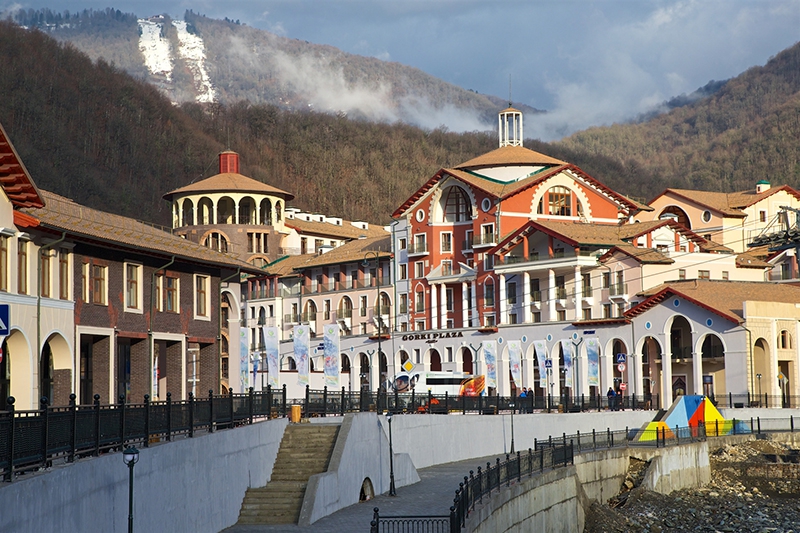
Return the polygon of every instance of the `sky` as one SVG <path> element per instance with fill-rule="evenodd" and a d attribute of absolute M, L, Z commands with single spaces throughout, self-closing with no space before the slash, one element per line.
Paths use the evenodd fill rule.
<path fill-rule="evenodd" d="M 0 12 L 15 7 L 76 11 L 112 7 L 144 17 L 164 13 L 180 18 L 187 8 L 213 18 L 225 17 L 284 36 L 337 47 L 344 51 L 408 65 L 463 88 L 507 98 L 549 112 L 525 121 L 525 136 L 551 140 L 588 127 L 625 121 L 653 110 L 671 97 L 688 94 L 712 80 L 725 80 L 760 64 L 800 40 L 800 0 L 313 0 L 159 0 L 43 0 L 39 3 L 0 1 Z"/>

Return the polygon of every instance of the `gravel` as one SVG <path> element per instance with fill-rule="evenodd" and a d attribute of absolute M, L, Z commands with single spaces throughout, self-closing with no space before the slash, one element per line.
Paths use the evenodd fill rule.
<path fill-rule="evenodd" d="M 798 452 L 778 442 L 767 440 L 757 440 L 727 446 L 711 451 L 711 482 L 704 487 L 681 490 L 665 495 L 645 490 L 638 486 L 648 464 L 632 458 L 628 475 L 619 494 L 604 504 L 594 503 L 586 517 L 585 533 L 678 532 L 709 532 L 800 533 L 800 464 L 793 464 Z M 771 463 L 788 463 L 780 475 L 764 475 L 764 469 Z"/>

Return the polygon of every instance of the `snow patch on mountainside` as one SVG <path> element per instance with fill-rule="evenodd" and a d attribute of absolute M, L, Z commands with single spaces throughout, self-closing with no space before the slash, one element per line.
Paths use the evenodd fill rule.
<path fill-rule="evenodd" d="M 144 57 L 145 65 L 151 74 L 156 77 L 162 77 L 169 82 L 172 78 L 173 65 L 171 48 L 168 40 L 162 36 L 162 23 L 145 19 L 139 19 L 138 22 L 140 32 L 139 47 Z"/>
<path fill-rule="evenodd" d="M 184 21 L 173 20 L 173 25 L 177 31 L 179 43 L 179 55 L 185 60 L 193 78 L 197 95 L 195 100 L 200 103 L 210 103 L 214 102 L 216 96 L 209 77 L 205 64 L 206 57 L 204 44 L 202 39 L 198 36 L 191 33 L 187 30 L 187 23 Z"/>

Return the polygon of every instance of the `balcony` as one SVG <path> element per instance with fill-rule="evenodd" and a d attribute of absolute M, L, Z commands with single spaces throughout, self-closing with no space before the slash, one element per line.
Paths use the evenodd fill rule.
<path fill-rule="evenodd" d="M 427 242 L 423 241 L 422 242 L 410 243 L 407 250 L 407 254 L 410 256 L 424 255 L 429 253 Z"/>
<path fill-rule="evenodd" d="M 263 288 L 257 290 L 253 290 L 248 293 L 249 297 L 249 300 L 253 300 L 271 298 L 275 298 L 275 293 L 274 289 L 267 290 Z"/>
<path fill-rule="evenodd" d="M 404 314 L 408 313 L 408 305 L 404 303 L 401 303 L 399 307 L 399 313 Z"/>
<path fill-rule="evenodd" d="M 337 319 L 347 319 L 352 318 L 353 310 L 352 308 L 342 308 L 344 309 L 339 309 L 337 312 Z"/>
<path fill-rule="evenodd" d="M 581 290 L 581 297 L 584 298 L 592 298 L 593 296 L 593 288 L 589 286 L 583 286 Z"/>
<path fill-rule="evenodd" d="M 628 298 L 628 287 L 626 283 L 618 283 L 610 286 L 609 289 L 609 298 Z"/>
<path fill-rule="evenodd" d="M 285 287 L 281 288 L 280 293 L 280 297 L 288 297 L 299 296 L 301 292 L 301 287 L 298 285 L 291 287 Z"/>
<path fill-rule="evenodd" d="M 483 246 L 492 246 L 497 244 L 497 235 L 493 233 L 486 233 L 481 235 L 473 237 L 473 248 Z"/>
<path fill-rule="evenodd" d="M 300 319 L 301 323 L 307 323 L 316 322 L 317 318 L 317 313 L 315 312 L 306 312 L 301 314 Z"/>
<path fill-rule="evenodd" d="M 540 303 L 542 300 L 542 292 L 540 291 L 533 291 L 531 294 L 531 301 L 535 303 Z"/>
<path fill-rule="evenodd" d="M 373 315 L 376 316 L 386 316 L 390 315 L 390 310 L 391 310 L 390 306 L 382 305 L 376 305 L 373 309 Z"/>
<path fill-rule="evenodd" d="M 566 288 L 564 287 L 557 287 L 554 289 L 555 299 L 558 300 L 566 300 L 567 294 Z"/>
<path fill-rule="evenodd" d="M 300 323 L 300 317 L 299 313 L 288 313 L 284 315 L 284 321 L 285 323 L 294 324 Z"/>

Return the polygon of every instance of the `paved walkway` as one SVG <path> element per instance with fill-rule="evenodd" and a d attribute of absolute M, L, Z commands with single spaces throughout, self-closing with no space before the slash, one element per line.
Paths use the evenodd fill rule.
<path fill-rule="evenodd" d="M 458 485 L 471 470 L 476 471 L 478 466 L 485 468 L 487 461 L 494 463 L 496 456 L 491 456 L 429 467 L 418 471 L 420 482 L 396 489 L 397 496 L 380 495 L 370 501 L 352 505 L 318 521 L 310 526 L 284 525 L 236 525 L 224 530 L 225 533 L 301 533 L 305 532 L 324 533 L 340 533 L 344 532 L 361 533 L 368 533 L 373 515 L 373 508 L 378 506 L 381 515 L 448 515 Z"/>

